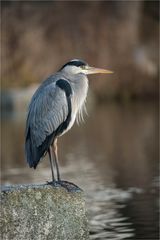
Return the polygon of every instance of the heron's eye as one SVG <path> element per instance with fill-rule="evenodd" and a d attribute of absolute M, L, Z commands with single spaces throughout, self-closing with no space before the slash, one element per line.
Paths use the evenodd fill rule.
<path fill-rule="evenodd" d="M 82 64 L 81 69 L 85 69 L 86 67 L 87 66 L 83 65 Z"/>

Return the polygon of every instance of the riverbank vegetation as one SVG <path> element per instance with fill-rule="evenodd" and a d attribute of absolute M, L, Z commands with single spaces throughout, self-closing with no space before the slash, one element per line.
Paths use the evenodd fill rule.
<path fill-rule="evenodd" d="M 90 1 L 83 2 L 60 2 L 56 1 L 50 2 L 20 2 L 8 1 L 2 3 L 2 32 L 1 36 L 2 56 L 2 78 L 1 85 L 3 89 L 28 86 L 34 83 L 39 83 L 49 75 L 57 70 L 62 64 L 71 59 L 76 58 L 80 58 L 85 60 L 91 65 L 99 67 L 105 67 L 115 72 L 112 76 L 108 76 L 106 81 L 105 76 L 93 77 L 91 83 L 93 91 L 98 99 L 111 99 L 115 98 L 119 99 L 148 98 L 158 97 L 158 54 L 159 40 L 158 36 L 159 16 L 159 1 L 98 1 L 94 2 Z"/>

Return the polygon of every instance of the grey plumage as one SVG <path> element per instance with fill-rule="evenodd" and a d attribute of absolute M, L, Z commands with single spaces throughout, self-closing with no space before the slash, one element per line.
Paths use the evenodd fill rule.
<path fill-rule="evenodd" d="M 52 75 L 46 80 L 42 83 L 35 93 L 32 98 L 29 106 L 26 124 L 25 141 L 25 153 L 27 161 L 30 167 L 36 167 L 42 157 L 48 152 L 50 159 L 52 174 L 53 182 L 54 180 L 53 161 L 52 157 L 51 146 L 54 145 L 54 154 L 58 180 L 60 180 L 60 176 L 58 167 L 57 144 L 57 138 L 66 132 L 71 128 L 75 121 L 77 116 L 77 122 L 83 120 L 83 115 L 85 108 L 85 103 L 87 95 L 88 87 L 88 80 L 86 76 L 87 74 L 100 73 L 105 73 L 110 72 L 106 70 L 93 68 L 83 61 L 82 60 L 74 59 L 63 66 L 56 74 Z"/>
<path fill-rule="evenodd" d="M 43 91 L 40 88 L 34 95 L 30 105 L 28 115 L 26 129 L 26 155 L 27 161 L 31 167 L 35 167 L 40 159 L 48 149 L 48 145 L 52 139 L 48 139 L 48 143 L 44 143 L 46 138 L 56 131 L 60 124 L 66 120 L 68 112 L 67 99 L 66 99 L 64 91 L 57 87 L 56 88 L 55 82 L 49 84 L 44 86 Z M 43 143 L 44 146 L 40 148 Z"/>
<path fill-rule="evenodd" d="M 45 154 L 48 149 L 49 145 L 54 141 L 54 134 L 58 128 L 67 118 L 69 110 L 66 96 L 65 91 L 58 87 L 56 83 L 60 78 L 68 82 L 72 88 L 71 102 L 72 106 L 72 120 L 69 124 L 67 130 L 71 128 L 74 123 L 77 113 L 81 114 L 82 119 L 82 112 L 83 104 L 87 95 L 88 86 L 87 79 L 85 75 L 80 76 L 77 74 L 75 82 L 72 76 L 69 78 L 68 74 L 64 71 L 63 73 L 59 72 L 55 75 L 51 75 L 47 80 L 45 80 L 35 93 L 32 98 L 31 102 L 29 106 L 27 121 L 26 126 L 26 137 L 25 152 L 27 161 L 31 167 L 37 168 L 36 167 L 41 157 Z M 52 138 L 48 138 L 52 134 Z M 47 138 L 47 144 L 45 141 Z M 43 144 L 45 146 L 40 146 Z M 66 129 L 63 131 L 66 132 Z"/>

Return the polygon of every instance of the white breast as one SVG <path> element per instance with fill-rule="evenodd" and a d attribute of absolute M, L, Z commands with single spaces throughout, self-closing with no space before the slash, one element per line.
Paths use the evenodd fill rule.
<path fill-rule="evenodd" d="M 84 79 L 78 79 L 76 83 L 71 83 L 72 91 L 73 89 L 73 94 L 71 100 L 72 109 L 71 120 L 67 128 L 63 133 L 63 134 L 69 130 L 73 125 L 76 119 L 77 123 L 80 123 L 78 122 L 83 121 L 83 114 L 86 110 L 85 104 L 88 90 L 88 81 L 87 77 L 82 78 Z"/>

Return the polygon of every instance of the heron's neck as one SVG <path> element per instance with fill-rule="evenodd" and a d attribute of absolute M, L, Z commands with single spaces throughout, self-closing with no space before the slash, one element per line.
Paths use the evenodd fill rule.
<path fill-rule="evenodd" d="M 87 95 L 88 89 L 88 81 L 87 77 L 83 74 L 84 75 L 77 74 L 80 76 L 77 76 L 76 80 L 72 81 L 70 81 L 70 83 L 72 87 L 73 92 L 72 101 L 72 108 L 74 116 L 75 116 L 78 123 L 81 121 L 83 121 L 83 116 L 85 111 L 85 103 Z"/>
<path fill-rule="evenodd" d="M 87 79 L 86 75 L 82 74 L 78 74 L 72 79 L 71 77 L 70 81 L 71 85 L 72 85 L 73 89 L 74 92 L 77 97 L 83 99 L 83 97 L 85 98 L 87 94 L 88 88 L 88 77 Z"/>

